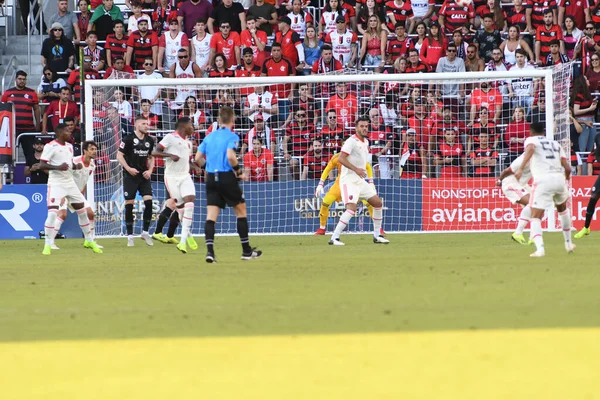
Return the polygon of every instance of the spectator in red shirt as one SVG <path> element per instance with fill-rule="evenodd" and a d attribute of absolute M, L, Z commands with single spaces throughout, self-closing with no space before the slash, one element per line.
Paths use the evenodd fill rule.
<path fill-rule="evenodd" d="M 312 180 L 316 179 L 320 179 L 324 169 L 327 165 L 328 160 L 326 156 L 323 151 L 323 147 L 322 143 L 318 140 L 314 140 L 312 144 L 312 150 L 305 155 L 303 159 L 303 168 L 301 176 L 301 180 L 311 179 Z"/>
<path fill-rule="evenodd" d="M 81 98 L 81 76 L 80 67 L 70 73 L 67 82 L 71 87 L 74 94 L 74 98 L 75 102 L 80 102 Z M 84 56 L 83 63 L 84 76 L 84 80 L 91 79 L 102 79 L 101 75 L 95 70 L 91 66 L 91 57 L 87 56 Z"/>
<path fill-rule="evenodd" d="M 222 22 L 219 26 L 220 32 L 216 33 L 212 36 L 210 45 L 211 51 L 210 49 L 209 63 L 212 63 L 215 55 L 221 53 L 226 57 L 228 66 L 236 66 L 241 63 L 240 48 L 240 37 L 238 33 L 231 31 L 231 26 L 229 22 Z"/>
<path fill-rule="evenodd" d="M 470 126 L 475 122 L 475 118 L 480 109 L 484 107 L 490 110 L 490 115 L 492 120 L 497 123 L 501 117 L 503 101 L 502 95 L 498 89 L 492 87 L 488 82 L 485 81 L 480 84 L 480 88 L 475 88 L 471 94 Z"/>
<path fill-rule="evenodd" d="M 78 125 L 79 115 L 79 108 L 75 102 L 70 101 L 71 95 L 71 89 L 68 87 L 62 87 L 60 93 L 60 98 L 50 103 L 48 107 L 47 107 L 43 116 L 42 125 L 42 133 L 43 135 L 47 134 L 49 128 L 54 129 L 58 124 L 63 123 L 66 117 L 70 117 L 74 118 L 75 124 Z M 48 126 L 48 120 L 50 117 L 50 126 Z"/>
<path fill-rule="evenodd" d="M 438 23 L 435 21 L 431 23 L 429 34 L 422 44 L 420 51 L 420 59 L 434 70 L 435 70 L 439 59 L 444 56 L 445 51 L 446 41 Z"/>
<path fill-rule="evenodd" d="M 431 67 L 427 64 L 421 62 L 419 58 L 419 51 L 413 48 L 413 49 L 409 50 L 408 55 L 409 55 L 408 59 L 409 63 L 406 69 L 406 73 L 426 73 L 431 72 Z"/>
<path fill-rule="evenodd" d="M 275 42 L 281 44 L 282 53 L 282 57 L 288 60 L 296 70 L 301 71 L 305 65 L 303 41 L 297 33 L 290 29 L 291 21 L 289 17 L 285 16 L 280 18 L 278 26 L 280 31 L 275 34 Z"/>
<path fill-rule="evenodd" d="M 113 72 L 122 73 L 123 75 L 117 77 L 123 79 L 126 78 L 125 74 L 134 74 L 134 70 L 128 65 L 125 65 L 125 61 L 122 56 L 118 56 L 113 59 L 113 66 L 107 69 L 104 74 L 104 79 L 110 79 Z"/>
<path fill-rule="evenodd" d="M 261 76 L 294 76 L 296 71 L 289 61 L 282 57 L 282 49 L 280 43 L 273 43 L 271 50 L 271 57 L 265 60 L 264 64 L 263 64 Z M 279 100 L 280 121 L 284 121 L 287 120 L 290 105 L 293 98 L 295 83 L 289 84 L 281 84 L 271 85 L 269 90 L 277 96 Z"/>
<path fill-rule="evenodd" d="M 348 93 L 347 87 L 347 83 L 339 82 L 336 85 L 336 94 L 330 97 L 325 108 L 326 110 L 336 109 L 338 114 L 338 123 L 345 127 L 354 127 L 355 121 L 358 111 L 358 101 L 355 95 Z"/>
<path fill-rule="evenodd" d="M 514 110 L 512 119 L 505 130 L 504 141 L 508 146 L 509 156 L 510 162 L 514 161 L 524 150 L 524 143 L 529 135 L 530 124 L 525 119 L 525 109 L 521 107 L 516 107 Z"/>
<path fill-rule="evenodd" d="M 311 142 L 312 139 L 315 134 L 315 129 L 313 123 L 307 123 L 307 119 L 308 115 L 306 111 L 302 109 L 296 109 L 294 112 L 294 121 L 290 124 L 286 130 L 282 145 L 285 160 L 289 160 L 294 180 L 298 177 L 299 158 L 303 156 L 312 149 Z"/>
<path fill-rule="evenodd" d="M 111 67 L 114 60 L 119 56 L 124 58 L 126 54 L 127 48 L 128 36 L 124 34 L 124 25 L 123 21 L 119 20 L 115 20 L 113 23 L 114 34 L 109 34 L 106 39 L 105 48 L 106 57 L 108 66 Z"/>
<path fill-rule="evenodd" d="M 247 29 L 241 32 L 240 39 L 240 43 L 243 50 L 247 49 L 247 48 L 252 50 L 253 59 L 253 63 L 261 67 L 266 55 L 264 51 L 268 40 L 266 32 L 257 29 L 256 24 L 256 17 L 249 15 L 246 22 Z"/>
<path fill-rule="evenodd" d="M 481 132 L 478 138 L 479 145 L 469 156 L 472 169 L 472 177 L 493 177 L 498 157 L 497 151 L 490 147 L 488 134 Z"/>
<path fill-rule="evenodd" d="M 246 176 L 246 180 L 251 181 L 273 181 L 273 170 L 274 158 L 272 152 L 268 149 L 263 147 L 262 140 L 256 136 L 252 141 L 252 145 L 253 149 L 244 155 L 243 163 L 244 165 L 244 175 Z"/>
<path fill-rule="evenodd" d="M 265 125 L 265 120 L 262 114 L 259 113 L 254 116 L 254 126 L 246 134 L 242 144 L 242 154 L 245 154 L 247 149 L 251 146 L 253 140 L 257 138 L 261 140 L 261 143 L 269 149 L 274 151 L 276 148 L 276 138 L 269 127 Z"/>
<path fill-rule="evenodd" d="M 336 110 L 331 109 L 327 111 L 325 123 L 321 129 L 321 138 L 325 150 L 329 155 L 330 157 L 339 152 L 341 149 L 343 141 L 349 136 L 348 132 L 343 127 L 338 124 Z"/>
<path fill-rule="evenodd" d="M 547 57 L 550 53 L 550 45 L 553 40 L 558 40 L 560 45 L 560 51 L 563 55 L 565 52 L 563 37 L 563 35 L 561 27 L 553 23 L 555 16 L 552 10 L 548 9 L 544 11 L 543 23 L 538 26 L 536 31 L 535 52 L 536 62 L 539 66 L 546 65 L 545 62 Z"/>
<path fill-rule="evenodd" d="M 440 173 L 439 178 L 452 178 L 463 177 L 466 169 L 465 158 L 463 147 L 461 144 L 456 142 L 457 136 L 457 132 L 452 128 L 446 128 L 444 131 L 444 140 L 440 145 L 435 157 L 435 165 L 440 166 Z"/>

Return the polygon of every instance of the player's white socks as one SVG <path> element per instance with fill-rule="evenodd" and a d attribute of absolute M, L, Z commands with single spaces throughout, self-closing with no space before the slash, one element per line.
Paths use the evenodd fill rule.
<path fill-rule="evenodd" d="M 382 224 L 382 208 L 373 208 L 373 215 L 372 217 L 374 228 L 373 236 L 376 238 L 380 236 L 380 231 Z"/>
<path fill-rule="evenodd" d="M 90 222 L 90 233 L 92 240 L 96 241 L 95 240 L 95 219 L 91 219 Z"/>
<path fill-rule="evenodd" d="M 531 221 L 531 236 L 534 241 L 536 248 L 538 252 L 544 252 L 544 244 L 542 234 L 541 219 L 537 218 L 532 218 Z"/>
<path fill-rule="evenodd" d="M 56 236 L 60 231 L 60 229 L 62 225 L 64 222 L 64 220 L 57 215 L 57 217 L 55 223 L 55 231 L 52 237 L 52 243 L 54 243 L 54 240 Z"/>
<path fill-rule="evenodd" d="M 183 210 L 182 226 L 181 243 L 185 243 L 189 235 L 193 219 L 194 203 L 192 202 L 188 202 L 184 204 Z"/>
<path fill-rule="evenodd" d="M 53 243 L 56 232 L 55 227 L 57 216 L 58 210 L 54 209 L 49 209 L 48 212 L 47 218 L 44 225 L 45 235 L 45 245 L 50 245 Z"/>
<path fill-rule="evenodd" d="M 349 222 L 355 214 L 355 212 L 351 210 L 347 209 L 345 211 L 340 218 L 340 219 L 336 227 L 332 236 L 332 239 L 339 239 L 340 235 L 347 226 Z"/>
<path fill-rule="evenodd" d="M 571 216 L 569 211 L 568 209 L 563 212 L 558 214 L 561 222 L 563 234 L 565 242 L 566 243 L 571 243 Z"/>
<path fill-rule="evenodd" d="M 84 208 L 80 208 L 82 209 L 77 210 L 78 219 L 80 227 L 84 235 L 86 241 L 93 241 L 93 239 L 91 235 L 90 224 L 89 218 L 88 218 L 86 209 Z"/>
<path fill-rule="evenodd" d="M 524 206 L 521 212 L 518 220 L 518 224 L 515 233 L 520 236 L 523 232 L 525 228 L 530 221 L 531 215 L 531 208 L 529 205 L 525 206 Z"/>

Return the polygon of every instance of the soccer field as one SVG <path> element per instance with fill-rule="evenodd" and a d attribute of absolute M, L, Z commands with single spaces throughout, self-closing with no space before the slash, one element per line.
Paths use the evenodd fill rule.
<path fill-rule="evenodd" d="M 594 235 L 579 241 L 575 254 L 565 254 L 560 233 L 546 234 L 546 258 L 529 259 L 533 247 L 520 246 L 503 234 L 390 235 L 391 245 L 373 245 L 370 235 L 346 235 L 346 247 L 327 246 L 328 237 L 296 236 L 252 237 L 252 244 L 265 252 L 261 260 L 240 261 L 241 249 L 237 237 L 216 238 L 217 264 L 205 264 L 202 239 L 198 251 L 182 255 L 173 246 L 157 243 L 150 248 L 137 238 L 135 248 L 126 248 L 126 239 L 99 240 L 106 253 L 98 255 L 82 248 L 82 240 L 58 240 L 61 249 L 48 258 L 41 255 L 42 241 L 0 241 L 0 354 L 5 399 L 148 399 L 197 397 L 261 399 L 474 398 L 597 398 L 600 385 L 596 376 L 600 366 L 600 271 L 595 256 L 600 252 Z"/>

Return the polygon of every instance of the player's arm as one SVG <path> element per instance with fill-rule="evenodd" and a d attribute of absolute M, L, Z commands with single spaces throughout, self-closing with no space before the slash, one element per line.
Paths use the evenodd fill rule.
<path fill-rule="evenodd" d="M 572 170 L 572 168 L 570 162 L 562 149 L 560 150 L 561 164 L 565 171 L 565 176 L 566 180 L 569 180 L 571 176 Z"/>
<path fill-rule="evenodd" d="M 523 172 L 524 167 L 529 163 L 535 151 L 535 145 L 531 143 L 526 147 L 524 154 L 523 155 L 523 159 L 519 168 L 514 174 L 518 181 L 521 177 Z"/>
<path fill-rule="evenodd" d="M 153 157 L 166 158 L 170 158 L 174 161 L 178 161 L 180 157 L 174 154 L 169 153 L 165 152 L 166 146 L 163 145 L 161 141 L 151 154 Z"/>
<path fill-rule="evenodd" d="M 196 152 L 195 159 L 195 164 L 201 168 L 206 164 L 206 160 L 205 155 L 200 149 Z"/>
<path fill-rule="evenodd" d="M 56 166 L 48 164 L 48 162 L 44 160 L 40 160 L 39 167 L 40 170 L 46 171 L 53 170 L 66 171 L 70 168 L 69 167 L 67 163 L 63 163 L 60 165 Z"/>
<path fill-rule="evenodd" d="M 117 153 L 117 159 L 119 163 L 130 175 L 134 176 L 138 174 L 140 172 L 136 169 L 130 167 L 125 159 L 125 152 L 129 150 L 129 143 L 124 140 L 123 140 L 120 145 L 119 150 Z"/>
<path fill-rule="evenodd" d="M 227 157 L 228 161 L 233 169 L 234 172 L 239 179 L 245 179 L 245 176 L 242 169 L 239 164 L 237 159 L 237 155 L 235 149 L 233 148 L 228 148 L 227 151 Z"/>
<path fill-rule="evenodd" d="M 338 158 L 334 155 L 330 160 L 323 171 L 321 176 L 317 187 L 315 193 L 315 197 L 320 197 L 324 191 L 324 186 L 325 180 L 327 180 L 332 170 L 336 167 Z"/>

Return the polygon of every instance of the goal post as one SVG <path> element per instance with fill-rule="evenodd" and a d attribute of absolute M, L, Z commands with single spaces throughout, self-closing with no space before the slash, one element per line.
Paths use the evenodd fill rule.
<path fill-rule="evenodd" d="M 240 136 L 240 162 L 258 181 L 243 182 L 252 234 L 310 234 L 319 228 L 319 210 L 324 199 L 314 195 L 321 171 L 332 154 L 339 151 L 342 140 L 354 133 L 354 120 L 360 116 L 369 117 L 375 185 L 384 202 L 384 229 L 389 232 L 480 231 L 506 231 L 514 229 L 520 208 L 510 203 L 495 184 L 495 179 L 515 155 L 507 132 L 524 125 L 512 124 L 515 108 L 525 105 L 525 118 L 542 118 L 546 125 L 547 137 L 559 140 L 566 151 L 570 151 L 568 116 L 571 63 L 545 69 L 532 69 L 521 72 L 502 71 L 413 74 L 365 74 L 354 71 L 321 75 L 286 77 L 86 80 L 84 85 L 85 137 L 98 143 L 103 168 L 89 180 L 87 198 L 97 211 L 96 233 L 100 236 L 120 236 L 124 230 L 123 214 L 122 171 L 116 159 L 118 143 L 137 115 L 148 110 L 142 107 L 144 90 L 153 87 L 158 95 L 151 107 L 160 122 L 149 131 L 159 141 L 164 134 L 171 132 L 177 117 L 191 115 L 197 129 L 192 139 L 196 146 L 215 125 L 219 106 L 232 104 L 236 112 L 235 132 Z M 198 190 L 192 233 L 201 234 L 205 217 L 205 196 L 202 176 L 193 176 Z M 155 216 L 168 196 L 163 181 L 164 167 L 160 164 L 152 177 Z M 367 207 L 361 206 L 349 229 L 355 232 L 369 232 L 372 228 Z M 218 225 L 219 233 L 235 233 L 235 217 L 227 210 Z M 537 92 L 511 97 L 501 91 L 519 82 Z M 332 203 L 326 230 L 332 230 L 343 208 L 342 204 Z M 253 108 L 252 102 L 263 102 L 269 92 L 276 107 Z M 549 212 L 546 227 L 552 230 L 557 229 L 555 212 Z M 134 209 L 137 220 L 141 217 L 143 202 L 139 198 Z M 335 170 L 325 184 L 326 190 L 334 185 Z M 501 100 L 483 91 L 486 86 L 500 95 Z M 116 124 L 113 117 L 116 109 L 124 117 Z M 267 152 L 273 157 L 272 173 L 268 169 Z M 316 140 L 321 144 L 321 153 L 312 150 Z M 253 149 L 258 136 L 262 149 Z M 292 84 L 292 101 L 286 98 Z M 544 110 L 538 99 L 547 100 Z M 303 110 L 309 122 L 302 123 Z M 186 105 L 191 96 L 194 105 Z"/>

